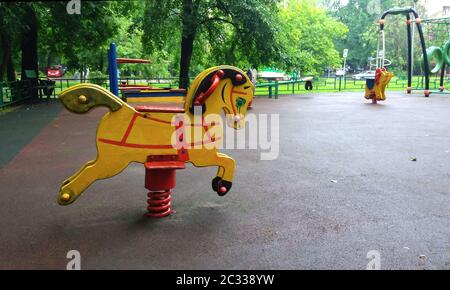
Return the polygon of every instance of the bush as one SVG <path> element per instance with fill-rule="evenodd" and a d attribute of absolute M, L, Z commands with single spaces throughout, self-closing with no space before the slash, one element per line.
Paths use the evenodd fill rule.
<path fill-rule="evenodd" d="M 108 78 L 107 76 L 103 75 L 103 73 L 99 71 L 91 71 L 90 74 L 89 78 L 89 82 L 102 86 L 104 84 L 105 84 Z"/>

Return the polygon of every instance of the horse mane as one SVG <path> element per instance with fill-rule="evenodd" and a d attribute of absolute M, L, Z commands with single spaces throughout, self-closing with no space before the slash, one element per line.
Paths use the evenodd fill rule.
<path fill-rule="evenodd" d="M 235 67 L 231 66 L 219 66 L 213 67 L 205 71 L 196 77 L 196 78 L 193 82 L 194 86 L 190 88 L 187 94 L 185 104 L 186 112 L 193 106 L 195 100 L 201 93 L 205 93 L 210 87 L 212 83 L 212 78 L 216 75 L 217 71 L 221 70 L 224 72 L 224 76 L 221 80 L 230 79 L 234 86 L 242 85 L 246 83 L 248 76 L 241 70 Z M 242 74 L 242 78 L 239 82 L 236 78 L 238 74 Z"/>

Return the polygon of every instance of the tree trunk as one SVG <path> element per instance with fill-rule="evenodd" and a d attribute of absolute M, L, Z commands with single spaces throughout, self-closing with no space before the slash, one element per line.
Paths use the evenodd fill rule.
<path fill-rule="evenodd" d="M 4 74 L 6 63 L 7 54 L 8 54 L 7 44 L 6 44 L 4 35 L 0 34 L 1 51 L 2 52 L 0 62 L 0 81 L 3 81 L 4 79 Z"/>
<path fill-rule="evenodd" d="M 104 65 L 104 51 L 102 50 L 100 51 L 99 60 L 99 65 L 98 70 L 103 73 Z"/>
<path fill-rule="evenodd" d="M 22 69 L 21 67 L 22 75 L 22 80 L 28 80 L 25 72 L 26 70 L 35 71 L 37 75 L 39 73 L 38 68 L 38 21 L 35 12 L 32 7 L 28 6 L 26 14 L 24 20 L 28 27 L 29 28 L 22 33 L 21 47 L 22 51 Z M 31 78 L 30 83 L 31 87 L 30 92 L 32 98 L 38 98 L 37 79 Z"/>
<path fill-rule="evenodd" d="M 80 83 L 84 83 L 85 69 L 83 65 L 82 65 L 80 69 Z"/>
<path fill-rule="evenodd" d="M 7 80 L 10 82 L 16 81 L 16 75 L 14 66 L 12 56 L 12 54 L 10 53 L 6 63 L 6 66 Z"/>
<path fill-rule="evenodd" d="M 10 42 L 7 36 L 3 33 L 0 40 L 1 41 L 2 51 L 3 53 L 0 65 L 0 81 L 4 80 L 5 72 L 6 72 L 7 81 L 15 81 L 16 75 L 15 77 L 15 72 L 12 59 L 11 46 Z"/>
<path fill-rule="evenodd" d="M 47 69 L 52 66 L 52 54 L 50 51 L 47 55 L 47 65 L 46 67 Z"/>
<path fill-rule="evenodd" d="M 183 0 L 183 13 L 182 17 L 183 31 L 181 45 L 180 73 L 179 78 L 179 84 L 180 88 L 187 89 L 189 86 L 189 70 L 192 57 L 194 42 L 196 34 L 196 28 L 194 24 L 195 19 L 194 15 L 193 0 Z"/>

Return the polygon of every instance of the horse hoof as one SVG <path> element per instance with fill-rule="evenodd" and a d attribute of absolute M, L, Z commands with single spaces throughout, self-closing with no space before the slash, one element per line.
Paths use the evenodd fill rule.
<path fill-rule="evenodd" d="M 72 191 L 68 189 L 63 189 L 65 190 L 61 190 L 58 197 L 58 204 L 63 206 L 68 205 L 74 202 L 75 201 L 77 197 L 76 196 Z"/>
<path fill-rule="evenodd" d="M 214 191 L 218 193 L 219 196 L 224 196 L 230 192 L 232 186 L 232 182 L 225 181 L 221 178 L 219 177 L 217 177 L 212 180 L 212 187 Z"/>
<path fill-rule="evenodd" d="M 228 191 L 226 187 L 222 186 L 222 188 L 221 186 L 218 192 L 219 195 L 225 195 L 227 192 Z"/>
<path fill-rule="evenodd" d="M 230 191 L 232 187 L 232 182 L 227 182 L 229 181 L 222 180 L 219 185 L 218 192 L 217 190 L 218 195 L 222 197 L 228 194 Z"/>
<path fill-rule="evenodd" d="M 212 181 L 212 187 L 213 191 L 218 192 L 219 190 L 219 184 L 222 180 L 223 179 L 219 177 L 215 177 Z"/>

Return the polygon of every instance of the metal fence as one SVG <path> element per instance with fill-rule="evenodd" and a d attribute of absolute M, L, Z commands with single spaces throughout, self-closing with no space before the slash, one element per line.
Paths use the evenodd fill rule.
<path fill-rule="evenodd" d="M 331 90 L 340 91 L 363 90 L 365 87 L 365 80 L 357 80 L 350 77 L 340 77 L 335 78 L 320 78 L 315 82 L 315 86 L 317 90 Z M 388 85 L 387 88 L 390 89 L 405 89 L 407 86 L 407 77 L 402 76 L 398 77 L 394 77 Z M 413 78 L 413 89 L 419 89 L 424 88 L 424 78 L 421 76 L 417 76 Z M 439 89 L 440 85 L 440 77 L 436 76 L 432 76 L 430 80 L 430 89 L 435 90 Z M 450 80 L 447 78 L 444 83 L 445 88 L 450 86 Z"/>
<path fill-rule="evenodd" d="M 363 91 L 365 87 L 365 81 L 353 79 L 352 77 L 340 77 L 330 78 L 323 77 L 314 79 L 312 92 L 335 92 L 358 91 Z M 256 91 L 256 95 L 261 96 L 278 97 L 278 95 L 296 94 L 310 92 L 305 89 L 303 81 L 293 81 L 265 82 L 263 81 L 258 84 Z M 15 82 L 0 82 L 0 108 L 25 100 L 30 97 L 30 84 L 26 81 L 17 81 Z M 52 80 L 55 82 L 52 94 L 47 97 L 56 98 L 65 89 L 71 86 L 82 83 L 95 83 L 109 89 L 109 78 L 94 78 L 85 80 L 72 78 L 59 78 Z M 131 85 L 147 85 L 159 88 L 178 88 L 178 78 L 128 78 L 124 77 L 119 79 L 119 83 L 125 83 Z M 389 90 L 398 90 L 405 89 L 407 85 L 406 77 L 395 77 L 388 86 Z M 424 81 L 422 76 L 414 77 L 413 88 L 418 89 L 424 87 Z M 440 81 L 439 77 L 432 77 L 430 83 L 431 90 L 437 90 L 440 86 Z M 450 79 L 445 79 L 445 87 L 450 88 Z"/>
<path fill-rule="evenodd" d="M 30 98 L 32 95 L 32 81 L 22 80 L 24 81 L 6 82 L 0 82 L 0 108 L 20 102 Z"/>
<path fill-rule="evenodd" d="M 344 77 L 328 78 L 322 77 L 324 78 L 316 78 L 313 82 L 313 92 L 341 92 L 364 91 L 365 87 L 365 80 L 357 80 L 350 77 Z M 305 82 L 301 81 L 279 81 L 274 82 L 262 82 L 257 85 L 256 94 L 262 96 L 267 95 L 267 96 L 276 98 L 280 95 L 297 94 L 310 92 L 304 86 Z M 389 90 L 404 90 L 407 86 L 407 81 L 406 77 L 395 77 L 389 84 L 387 88 Z M 418 90 L 423 90 L 424 86 L 424 81 L 423 77 L 418 76 L 413 78 L 413 89 Z M 430 83 L 430 90 L 438 90 L 440 87 L 440 78 L 436 76 L 431 78 Z M 450 80 L 447 78 L 444 83 L 444 87 L 450 88 Z"/>
<path fill-rule="evenodd" d="M 161 88 L 173 88 L 178 87 L 178 78 L 151 78 L 147 79 L 139 78 L 120 78 L 118 83 L 123 83 L 131 85 L 147 85 L 156 87 Z M 93 83 L 101 86 L 109 90 L 109 79 L 107 78 L 78 79 L 70 78 L 60 78 L 58 79 L 52 79 L 56 82 L 55 87 L 52 97 L 56 98 L 59 93 L 65 89 L 74 85 L 82 83 Z"/>
<path fill-rule="evenodd" d="M 28 81 L 18 81 L 14 82 L 0 82 L 0 108 L 25 100 L 31 96 L 30 90 L 31 88 Z M 71 78 L 56 78 L 51 80 L 55 81 L 52 92 L 48 97 L 45 93 L 41 92 L 42 97 L 54 99 L 64 90 L 72 86 L 82 83 L 92 83 L 97 84 L 109 90 L 109 78 L 103 77 L 105 78 L 93 78 L 89 79 Z M 119 79 L 119 82 L 131 85 L 147 85 L 159 88 L 178 88 L 178 78 L 173 77 L 171 78 L 129 78 L 125 77 Z"/>

